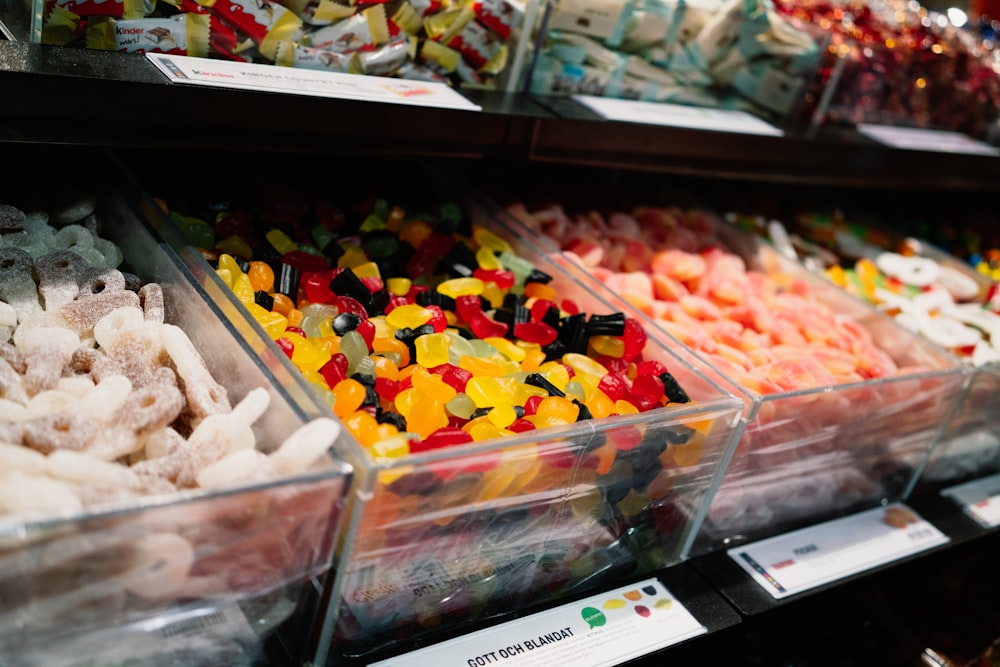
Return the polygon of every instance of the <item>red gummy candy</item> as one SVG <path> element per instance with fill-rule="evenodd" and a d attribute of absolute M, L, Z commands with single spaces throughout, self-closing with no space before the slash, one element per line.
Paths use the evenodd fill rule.
<path fill-rule="evenodd" d="M 558 336 L 558 332 L 549 325 L 539 322 L 527 322 L 514 325 L 514 336 L 519 339 L 544 346 L 554 342 Z M 504 325 L 506 333 L 506 325 Z M 475 326 L 473 330 L 475 333 Z"/>
<path fill-rule="evenodd" d="M 432 373 L 439 375 L 444 382 L 459 392 L 464 392 L 468 381 L 474 376 L 471 372 L 451 364 L 442 364 L 431 369 Z"/>
<path fill-rule="evenodd" d="M 432 304 L 424 307 L 434 313 L 427 323 L 433 326 L 435 333 L 443 333 L 448 326 L 447 318 L 440 306 Z"/>
<path fill-rule="evenodd" d="M 635 427 L 626 427 L 612 430 L 607 433 L 607 439 L 609 443 L 619 451 L 629 451 L 639 445 L 644 434 Z"/>
<path fill-rule="evenodd" d="M 565 312 L 570 315 L 579 314 L 579 307 L 573 302 L 567 299 L 561 302 L 561 310 Z"/>
<path fill-rule="evenodd" d="M 474 277 L 484 282 L 493 282 L 500 290 L 508 289 L 514 285 L 515 281 L 515 277 L 512 272 L 502 269 L 487 270 L 478 267 L 473 274 Z"/>
<path fill-rule="evenodd" d="M 543 400 L 542 396 L 532 395 L 525 401 L 524 408 L 524 412 L 525 416 L 528 416 L 536 414 L 539 405 Z"/>
<path fill-rule="evenodd" d="M 384 288 L 384 284 L 380 277 L 374 276 L 368 276 L 360 278 L 361 281 L 369 290 L 373 294 L 380 291 Z"/>
<path fill-rule="evenodd" d="M 341 353 L 333 354 L 329 361 L 318 371 L 324 378 L 331 389 L 347 377 L 348 363 L 347 357 Z"/>
<path fill-rule="evenodd" d="M 335 275 L 333 271 L 321 271 L 319 272 L 307 272 L 302 274 L 300 281 L 300 286 L 305 292 L 307 300 L 311 303 L 329 304 L 334 302 L 336 296 L 329 287 L 329 284 Z"/>
<path fill-rule="evenodd" d="M 406 305 L 413 303 L 411 300 L 406 297 L 394 295 L 390 299 L 383 312 L 387 315 L 394 309 L 399 306 Z"/>
<path fill-rule="evenodd" d="M 287 326 L 284 332 L 290 332 L 302 337 L 305 338 L 306 336 L 305 332 L 300 327 L 292 326 Z"/>
<path fill-rule="evenodd" d="M 507 427 L 508 430 L 516 433 L 520 433 L 530 431 L 535 429 L 535 425 L 523 418 L 518 418 Z"/>
<path fill-rule="evenodd" d="M 637 375 L 648 375 L 659 376 L 668 371 L 668 370 L 661 362 L 654 360 L 639 362 L 636 368 Z"/>
<path fill-rule="evenodd" d="M 504 323 L 493 320 L 480 311 L 473 316 L 469 321 L 470 328 L 477 337 L 482 339 L 492 337 L 505 337 L 508 331 L 508 325 Z"/>
<path fill-rule="evenodd" d="M 476 315 L 482 313 L 482 304 L 479 297 L 474 295 L 464 295 L 456 298 L 456 312 L 461 319 L 467 322 L 471 322 Z"/>
<path fill-rule="evenodd" d="M 629 400 L 639 397 L 646 399 L 653 404 L 657 404 L 664 395 L 664 386 L 662 381 L 656 376 L 647 374 L 640 374 L 633 380 L 632 391 L 632 396 Z"/>
<path fill-rule="evenodd" d="M 417 453 L 424 451 L 463 444 L 473 441 L 473 437 L 468 433 L 459 428 L 449 427 L 443 427 L 438 429 L 421 441 L 411 441 L 410 448 L 412 453 Z"/>
<path fill-rule="evenodd" d="M 275 341 L 279 347 L 286 355 L 290 360 L 292 356 L 294 351 L 294 346 L 286 337 L 281 337 L 275 340 Z"/>
<path fill-rule="evenodd" d="M 595 360 L 607 369 L 611 373 L 618 376 L 623 377 L 626 375 L 629 369 L 629 362 L 624 359 L 602 355 L 595 358 Z"/>
<path fill-rule="evenodd" d="M 620 377 L 612 373 L 608 373 L 599 381 L 598 388 L 613 401 L 617 401 L 625 398 L 627 392 L 625 383 Z"/>
<path fill-rule="evenodd" d="M 334 305 L 336 305 L 341 313 L 347 312 L 357 315 L 363 320 L 368 319 L 369 315 L 366 309 L 361 303 L 349 296 L 340 296 L 336 298 Z"/>
<path fill-rule="evenodd" d="M 281 262 L 293 267 L 301 273 L 310 272 L 321 272 L 329 269 L 329 262 L 325 257 L 319 256 L 299 250 L 294 250 L 286 253 L 281 256 Z"/>
<path fill-rule="evenodd" d="M 393 401 L 400 392 L 400 382 L 384 377 L 376 377 L 375 382 L 375 390 L 381 399 L 388 401 Z"/>
<path fill-rule="evenodd" d="M 356 329 L 357 332 L 361 334 L 368 347 L 369 351 L 371 351 L 373 342 L 376 334 L 376 329 L 374 324 L 368 319 L 364 319 L 359 324 Z"/>
<path fill-rule="evenodd" d="M 531 320 L 535 322 L 541 322 L 550 309 L 557 308 L 556 304 L 551 301 L 543 299 L 537 299 L 532 305 L 530 312 L 531 314 Z"/>
<path fill-rule="evenodd" d="M 623 358 L 627 360 L 631 360 L 640 355 L 646 344 L 648 339 L 646 332 L 638 321 L 632 318 L 626 318 L 624 332 L 622 337 L 624 344 Z"/>

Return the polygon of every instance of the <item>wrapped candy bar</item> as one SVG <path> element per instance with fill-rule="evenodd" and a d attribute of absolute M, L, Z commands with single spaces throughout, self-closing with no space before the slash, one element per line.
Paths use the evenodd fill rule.
<path fill-rule="evenodd" d="M 281 5 L 267 0 L 216 0 L 211 3 L 204 3 L 210 8 L 210 12 L 249 38 L 266 60 L 273 61 L 279 44 L 296 36 L 302 26 L 302 21 L 295 13 Z"/>
<path fill-rule="evenodd" d="M 796 105 L 800 93 L 812 78 L 819 61 L 819 48 L 809 32 L 778 15 L 768 3 L 733 0 L 720 4 L 689 3 L 684 0 L 631 0 L 625 3 L 599 2 L 586 5 L 577 3 L 554 7 L 532 83 L 535 93 L 583 93 L 656 101 L 668 101 L 745 109 L 763 115 L 788 116 Z M 570 34 L 586 53 L 584 65 L 574 49 L 566 49 Z"/>
<path fill-rule="evenodd" d="M 90 22 L 87 31 L 87 48 L 136 53 L 156 52 L 203 57 L 209 54 L 210 16 L 202 14 L 190 14 L 184 13 L 168 19 L 149 18 L 129 20 L 125 19 L 117 20 L 109 18 Z"/>
<path fill-rule="evenodd" d="M 56 0 L 55 6 L 82 17 L 95 16 L 105 16 L 130 19 L 142 18 L 151 15 L 156 6 L 156 0 Z"/>

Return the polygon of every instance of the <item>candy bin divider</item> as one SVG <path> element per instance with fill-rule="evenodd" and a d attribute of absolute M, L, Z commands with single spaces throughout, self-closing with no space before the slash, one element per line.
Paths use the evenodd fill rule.
<path fill-rule="evenodd" d="M 232 605 L 258 599 L 303 584 L 306 578 L 329 568 L 341 497 L 349 482 L 350 468 L 326 456 L 318 468 L 305 473 L 218 489 L 188 490 L 126 502 L 119 501 L 61 515 L 0 518 L 0 566 L 15 583 L 4 595 L 29 595 L 27 602 L 14 611 L 13 641 L 19 644 L 19 664 L 40 664 L 34 661 L 65 660 L 72 646 L 81 642 L 81 633 L 121 633 L 141 622 L 140 633 L 167 619 L 216 601 Z M 145 581 L 145 571 L 106 573 L 103 563 L 112 566 L 104 547 L 134 543 L 148 536 L 186 530 L 187 538 L 176 536 L 178 542 L 200 537 L 191 528 L 191 515 L 207 522 L 199 531 L 214 527 L 215 533 L 202 535 L 202 543 L 193 546 L 194 567 L 201 567 L 201 576 L 211 574 L 209 559 L 251 539 L 266 549 L 282 537 L 265 536 L 266 543 L 260 543 L 259 526 L 245 523 L 257 502 L 272 512 L 288 514 L 287 504 L 295 501 L 297 514 L 290 514 L 294 531 L 305 527 L 311 516 L 325 531 L 291 568 L 271 575 L 261 570 L 252 590 L 223 581 L 224 590 L 185 595 L 189 602 L 168 595 L 157 602 L 139 602 L 139 597 L 123 598 L 121 611 L 91 609 L 86 618 L 95 625 L 62 622 L 55 633 L 44 625 L 56 621 L 47 614 L 63 612 L 79 613 L 74 604 L 103 600 L 130 583 Z M 99 170 L 95 184 L 84 176 L 76 184 L 98 195 L 98 214 L 103 225 L 102 237 L 118 244 L 130 269 L 162 285 L 169 322 L 183 325 L 212 372 L 237 398 L 252 387 L 264 386 L 272 396 L 272 409 L 253 426 L 259 443 L 275 445 L 289 432 L 288 425 L 305 423 L 298 411 L 248 357 L 242 342 L 212 312 L 191 277 L 167 247 L 157 242 L 117 192 L 110 189 L 107 171 Z M 63 562 L 78 568 L 75 592 L 60 598 L 37 598 L 35 577 L 40 568 L 54 569 L 45 578 L 58 577 Z M 252 651 L 258 652 L 273 627 L 256 617 Z M 242 522 L 244 528 L 237 532 L 214 521 Z M 35 150 L 31 156 L 48 164 L 48 152 Z M 213 356 L 205 343 L 208 338 L 223 351 Z M 124 551 L 115 557 L 124 563 L 136 556 Z M 143 639 L 145 656 L 157 647 Z M 31 621 L 31 631 L 24 634 L 22 624 Z M 83 568 L 77 557 L 87 557 Z M 30 167 L 24 173 L 39 173 Z"/>
<path fill-rule="evenodd" d="M 353 437 L 344 437 L 340 454 L 356 469 L 348 505 L 349 525 L 342 531 L 336 558 L 337 570 L 324 588 L 321 614 L 325 614 L 316 644 L 307 648 L 317 665 L 330 663 L 331 649 L 345 646 L 333 636 L 338 618 L 346 613 L 344 604 L 349 566 L 363 555 L 356 540 L 377 497 L 379 479 L 436 466 L 453 466 L 520 447 L 553 447 L 561 440 L 576 449 L 595 437 L 624 431 L 634 424 L 653 434 L 668 429 L 671 424 L 704 423 L 709 430 L 705 437 L 696 437 L 703 450 L 696 462 L 680 466 L 675 472 L 684 483 L 687 496 L 677 506 L 682 527 L 665 553 L 654 549 L 646 559 L 663 558 L 654 565 L 661 568 L 679 562 L 698 528 L 692 523 L 699 507 L 707 506 L 709 491 L 719 466 L 735 445 L 733 431 L 739 423 L 742 402 L 696 369 L 701 363 L 683 351 L 662 348 L 663 339 L 650 330 L 651 348 L 677 366 L 677 372 L 685 375 L 691 386 L 687 389 L 699 402 L 683 406 L 672 406 L 637 415 L 602 420 L 600 425 L 577 423 L 562 430 L 552 428 L 518 438 L 510 437 L 474 445 L 464 445 L 457 455 L 454 450 L 407 456 L 403 463 L 381 464 L 373 460 Z M 215 284 L 224 303 L 220 308 L 238 331 L 252 330 L 258 338 L 266 338 L 256 322 L 250 321 L 236 297 L 224 286 L 199 253 L 182 246 L 179 254 L 209 284 Z M 329 414 L 329 407 L 310 390 L 308 383 L 282 353 L 274 353 L 274 364 L 287 371 L 290 381 L 299 387 L 290 395 L 307 399 L 306 413 Z M 569 473 L 576 482 L 556 486 L 558 494 L 546 500 L 565 519 L 572 515 L 567 505 L 571 494 L 580 495 L 579 484 L 592 484 L 579 477 L 581 451 L 577 451 Z M 453 184 L 438 181 L 437 172 L 422 162 L 412 170 L 445 190 L 446 196 L 469 207 L 473 204 L 466 193 L 456 192 Z M 532 544 L 558 544 L 567 539 L 550 522 L 542 534 L 532 535 Z M 174 227 L 159 208 L 147 201 L 146 210 L 154 227 Z M 559 275 L 559 269 L 544 256 L 536 258 L 540 269 Z M 176 229 L 164 233 L 169 242 L 187 246 Z M 533 581 L 542 573 L 532 556 Z M 541 602 L 557 593 L 541 590 Z M 499 223 L 491 216 L 483 221 L 495 228 Z M 509 594 L 511 604 L 524 594 Z M 596 299 L 606 311 L 612 310 L 606 302 Z M 595 585 L 585 577 L 571 580 Z M 382 648 L 395 640 L 384 636 Z M 267 338 L 261 343 L 269 348 L 275 344 Z M 357 651 L 357 640 L 346 648 Z M 579 291 L 579 283 L 570 280 L 572 286 Z M 593 301 L 595 296 L 580 292 Z"/>
<path fill-rule="evenodd" d="M 752 258 L 761 252 L 769 262 L 806 280 L 813 289 L 835 301 L 839 308 L 867 318 L 869 326 L 911 340 L 906 347 L 919 350 L 925 360 L 931 360 L 939 369 L 872 381 L 788 392 L 766 396 L 747 390 L 721 372 L 716 373 L 714 377 L 721 377 L 728 390 L 745 399 L 745 425 L 736 453 L 754 433 L 750 430 L 765 404 L 781 405 L 780 401 L 798 400 L 819 401 L 824 394 L 834 395 L 837 391 L 841 396 L 874 388 L 899 386 L 905 383 L 934 382 L 957 384 L 948 397 L 949 406 L 945 413 L 952 414 L 969 381 L 968 373 L 956 358 L 908 332 L 884 314 L 858 300 L 843 294 L 830 283 L 810 273 L 797 264 L 782 257 L 770 247 L 737 229 L 730 229 L 712 213 L 711 220 L 717 231 L 723 231 Z M 650 329 L 660 330 L 655 321 L 620 298 L 560 253 L 560 266 L 582 284 L 603 295 L 618 308 L 642 319 Z M 713 544 L 709 535 L 710 520 L 707 516 L 690 555 L 698 555 L 733 545 L 735 541 L 745 542 L 799 526 L 802 522 L 784 527 L 769 524 L 767 533 L 727 535 L 722 542 Z M 906 478 L 907 482 L 894 494 L 882 489 L 881 498 L 872 499 L 882 503 L 891 499 L 906 499 L 903 494 L 918 476 L 928 455 L 942 435 L 945 423 L 942 418 L 925 448 L 921 442 L 921 455 Z M 507 225 L 517 230 L 523 239 L 539 248 L 552 247 L 542 236 L 524 225 L 504 209 L 498 214 Z M 865 508 L 856 504 L 827 511 L 828 516 L 808 518 L 809 523 Z M 724 474 L 727 478 L 735 474 L 736 465 L 743 462 L 735 455 Z M 663 333 L 677 345 L 686 347 L 667 332 Z M 729 485 L 724 477 L 720 490 L 725 491 Z M 714 504 L 721 496 L 717 491 L 712 499 Z M 651 197 L 658 199 L 658 192 Z M 708 207 L 698 206 L 707 211 Z"/>

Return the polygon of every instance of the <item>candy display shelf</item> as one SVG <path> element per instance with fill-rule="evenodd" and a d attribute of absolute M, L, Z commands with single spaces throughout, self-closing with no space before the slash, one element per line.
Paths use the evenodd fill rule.
<path fill-rule="evenodd" d="M 788 127 L 783 136 L 760 136 L 727 132 L 692 130 L 604 120 L 573 100 L 481 91 L 465 93 L 482 111 L 475 112 L 173 84 L 142 56 L 0 41 L 0 85 L 5 93 L 0 122 L 7 139 L 138 146 L 252 146 L 256 151 L 412 154 L 531 159 L 771 181 L 995 191 L 1000 187 L 1000 160 L 995 157 L 888 148 L 852 129 L 825 128 L 812 137 Z"/>
<path fill-rule="evenodd" d="M 569 99 L 490 92 L 463 93 L 480 111 L 420 107 L 171 83 L 151 62 L 140 56 L 62 48 L 0 40 L 0 139 L 16 143 L 73 144 L 131 150 L 153 163 L 161 153 L 218 147 L 246 155 L 246 162 L 201 164 L 182 176 L 248 169 L 263 173 L 275 168 L 291 172 L 296 154 L 327 155 L 338 169 L 352 169 L 352 155 L 383 155 L 382 173 L 371 177 L 388 183 L 408 176 L 402 155 L 454 158 L 469 180 L 492 179 L 503 185 L 504 172 L 528 161 L 621 168 L 714 178 L 722 189 L 730 182 L 768 182 L 771 191 L 802 184 L 875 198 L 922 191 L 953 199 L 958 217 L 968 201 L 987 202 L 1000 190 L 1000 161 L 997 157 L 889 148 L 854 130 L 827 128 L 812 136 L 786 127 L 782 137 L 664 127 L 606 120 Z M 943 574 L 985 573 L 986 582 L 961 581 L 968 596 L 991 613 L 978 619 L 994 634 L 969 640 L 987 642 L 997 634 L 996 607 L 978 603 L 1000 596 L 996 573 L 981 567 L 984 554 L 997 553 L 999 533 L 976 526 L 955 504 L 934 494 L 911 498 L 907 503 L 949 537 L 948 544 L 819 587 L 785 600 L 773 601 L 723 553 L 710 554 L 654 573 L 707 629 L 707 635 L 655 653 L 633 664 L 720 664 L 737 656 L 736 647 L 759 651 L 764 640 L 773 664 L 778 661 L 774 646 L 787 642 L 789 652 L 806 640 L 792 637 L 796 616 L 845 604 L 882 604 L 880 614 L 900 613 L 901 605 L 887 603 L 892 591 L 909 577 L 929 577 L 937 590 L 953 582 Z M 269 646 L 270 664 L 283 665 L 299 650 L 282 635 Z M 842 664 L 876 664 L 846 659 L 864 647 L 841 647 Z M 387 655 L 332 663 L 357 667 Z M 837 652 L 825 660 L 799 661 L 794 664 L 834 664 Z M 53 164 L 52 169 L 81 169 L 83 164 Z M 633 581 L 608 579 L 607 590 Z M 790 652 L 780 658 L 791 665 L 798 656 Z M 963 570 L 971 559 L 980 567 Z M 17 30 L 0 26 L 8 37 Z M 894 663 L 880 654 L 881 664 Z"/>

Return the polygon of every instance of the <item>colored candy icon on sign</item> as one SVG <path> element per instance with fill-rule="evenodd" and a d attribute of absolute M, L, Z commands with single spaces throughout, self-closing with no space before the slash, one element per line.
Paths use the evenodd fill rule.
<path fill-rule="evenodd" d="M 598 609 L 591 607 L 585 607 L 581 613 L 582 618 L 588 625 L 592 629 L 606 624 L 607 620 L 604 614 Z"/>
<path fill-rule="evenodd" d="M 660 599 L 654 605 L 656 609 L 665 610 L 671 608 L 674 602 L 670 599 Z"/>
<path fill-rule="evenodd" d="M 633 590 L 624 593 L 625 598 L 631 601 L 637 601 L 641 599 L 642 595 L 638 590 Z"/>
<path fill-rule="evenodd" d="M 646 594 L 652 596 L 657 594 L 657 590 L 655 586 L 649 585 L 651 586 L 646 586 L 641 589 Z"/>
<path fill-rule="evenodd" d="M 642 605 L 638 605 L 633 609 L 637 614 L 643 617 L 649 617 L 651 613 L 650 609 Z"/>
<path fill-rule="evenodd" d="M 604 602 L 602 606 L 606 609 L 610 610 L 617 609 L 624 607 L 627 603 L 619 599 L 611 599 Z"/>

